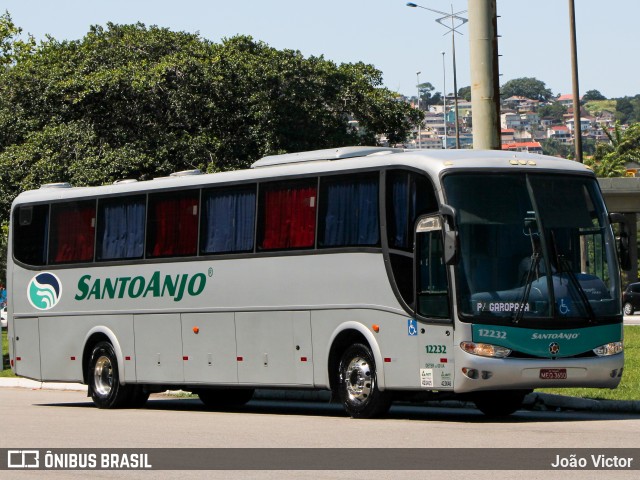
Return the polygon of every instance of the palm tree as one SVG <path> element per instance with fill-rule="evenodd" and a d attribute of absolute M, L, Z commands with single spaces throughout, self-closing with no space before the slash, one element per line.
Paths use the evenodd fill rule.
<path fill-rule="evenodd" d="M 626 172 L 626 164 L 633 162 L 640 163 L 640 123 L 633 124 L 625 130 L 622 129 L 619 122 L 616 123 L 612 132 L 605 128 L 603 129 L 610 143 L 598 143 L 593 157 L 585 160 L 585 164 L 593 169 L 597 177 L 616 177 L 625 176 Z"/>

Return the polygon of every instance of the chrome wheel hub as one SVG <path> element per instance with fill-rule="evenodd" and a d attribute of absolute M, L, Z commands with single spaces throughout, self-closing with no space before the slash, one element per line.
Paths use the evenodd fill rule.
<path fill-rule="evenodd" d="M 110 359 L 106 356 L 102 356 L 95 362 L 94 373 L 94 390 L 101 396 L 108 396 L 111 391 L 114 379 L 113 378 L 113 367 Z"/>
<path fill-rule="evenodd" d="M 362 403 L 366 402 L 370 395 L 373 387 L 373 380 L 370 366 L 367 360 L 361 357 L 355 357 L 350 362 L 345 372 L 345 384 L 349 400 L 355 403 Z"/>

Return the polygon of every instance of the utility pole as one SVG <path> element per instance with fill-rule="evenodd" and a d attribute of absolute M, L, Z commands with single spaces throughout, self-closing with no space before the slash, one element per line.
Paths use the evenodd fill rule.
<path fill-rule="evenodd" d="M 474 149 L 501 149 L 500 128 L 500 102 L 497 27 L 496 0 L 468 0 L 470 49 L 473 144 Z"/>
<path fill-rule="evenodd" d="M 574 0 L 569 0 L 570 31 L 571 39 L 571 53 L 572 75 L 572 87 L 574 118 L 574 130 L 575 160 L 581 163 L 583 162 L 582 149 L 582 133 L 581 124 L 579 87 L 576 33 L 575 15 Z"/>

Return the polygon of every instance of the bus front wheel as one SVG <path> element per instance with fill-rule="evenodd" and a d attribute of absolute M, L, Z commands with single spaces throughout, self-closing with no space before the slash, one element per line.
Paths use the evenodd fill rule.
<path fill-rule="evenodd" d="M 93 402 L 99 408 L 109 409 L 125 406 L 131 397 L 131 389 L 119 383 L 119 373 L 117 359 L 112 345 L 108 342 L 100 342 L 93 349 L 89 363 L 89 386 Z"/>
<path fill-rule="evenodd" d="M 391 398 L 389 392 L 381 392 L 378 388 L 375 362 L 370 348 L 363 344 L 353 344 L 343 354 L 339 363 L 338 374 L 340 399 L 346 412 L 353 418 L 374 418 L 385 414 L 391 406 Z"/>

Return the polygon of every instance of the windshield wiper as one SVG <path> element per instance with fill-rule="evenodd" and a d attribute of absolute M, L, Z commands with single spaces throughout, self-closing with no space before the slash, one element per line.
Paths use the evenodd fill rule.
<path fill-rule="evenodd" d="M 512 318 L 512 323 L 517 324 L 523 317 L 526 304 L 527 306 L 535 274 L 535 279 L 538 280 L 539 276 L 539 266 L 541 257 L 540 252 L 540 238 L 532 230 L 535 223 L 535 219 L 525 219 L 525 227 L 528 228 L 532 251 L 531 260 L 530 264 L 524 284 L 522 297 L 518 303 L 515 314 Z"/>

